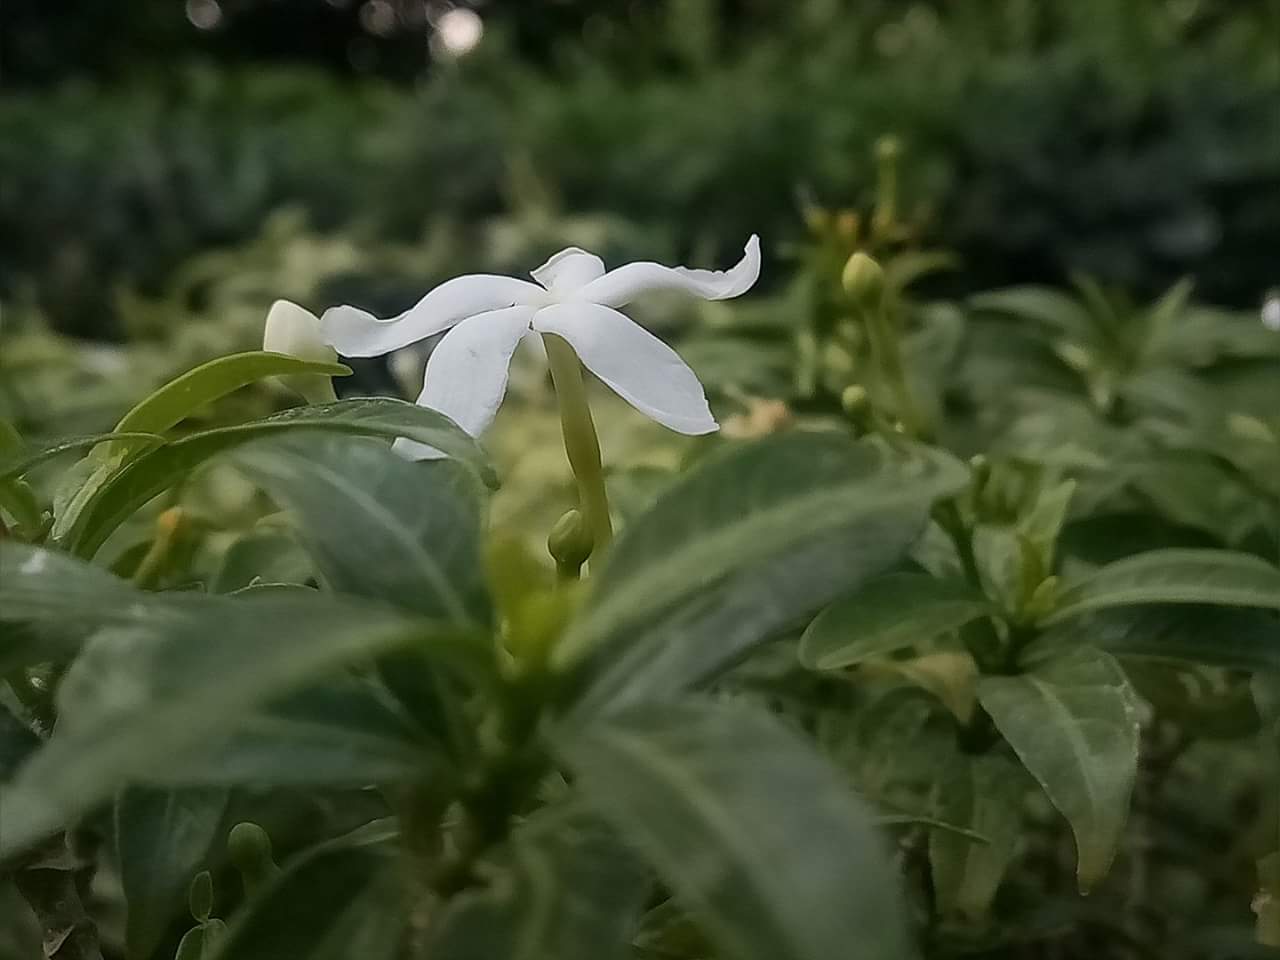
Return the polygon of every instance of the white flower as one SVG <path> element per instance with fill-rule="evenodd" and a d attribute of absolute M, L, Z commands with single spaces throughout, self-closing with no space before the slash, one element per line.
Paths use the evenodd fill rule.
<path fill-rule="evenodd" d="M 366 357 L 389 353 L 453 327 L 430 354 L 419 404 L 446 414 L 474 437 L 490 424 L 505 393 L 511 356 L 526 333 L 556 334 L 568 342 L 588 369 L 636 409 L 672 430 L 690 435 L 705 434 L 718 429 L 698 378 L 671 348 L 617 310 L 645 291 L 660 289 L 684 291 L 712 301 L 740 296 L 756 282 L 760 265 L 759 239 L 752 235 L 738 264 L 726 272 L 666 266 L 650 262 L 630 263 L 607 272 L 599 257 L 575 247 L 564 249 L 531 273 L 536 283 L 500 275 L 467 275 L 452 279 L 431 290 L 413 307 L 396 317 L 382 320 L 351 306 L 327 309 L 320 321 L 326 338 L 345 357 Z M 422 457 L 430 451 L 412 448 Z"/>
<path fill-rule="evenodd" d="M 276 300 L 269 310 L 264 327 L 263 351 L 285 354 L 304 360 L 328 363 L 337 363 L 337 352 L 325 340 L 319 318 L 301 306 L 286 300 Z M 278 377 L 279 382 L 298 393 L 310 402 L 321 403 L 335 399 L 331 378 L 318 374 L 293 374 Z"/>
<path fill-rule="evenodd" d="M 1264 327 L 1272 331 L 1280 332 L 1280 293 L 1271 294 L 1265 301 L 1261 311 L 1261 317 Z"/>

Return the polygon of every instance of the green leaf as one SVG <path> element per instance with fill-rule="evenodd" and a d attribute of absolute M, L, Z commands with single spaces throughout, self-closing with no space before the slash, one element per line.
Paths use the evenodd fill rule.
<path fill-rule="evenodd" d="M 343 364 L 309 361 L 282 354 L 260 351 L 251 351 L 217 358 L 194 368 L 161 387 L 135 405 L 117 424 L 117 432 L 161 433 L 176 425 L 202 407 L 251 383 L 274 376 L 313 374 L 332 376 L 347 376 L 352 371 Z"/>
<path fill-rule="evenodd" d="M 27 903 L 18 892 L 10 879 L 0 879 L 0 960 L 28 960 L 46 955 L 42 938 L 41 926 Z"/>
<path fill-rule="evenodd" d="M 280 354 L 255 351 L 221 357 L 201 365 L 167 383 L 134 406 L 117 424 L 115 433 L 161 434 L 178 424 L 205 405 L 253 382 L 270 377 L 294 374 L 347 375 L 352 371 L 344 365 L 312 362 Z M 100 445 L 91 452 L 84 467 L 84 479 L 62 506 L 52 531 L 54 540 L 62 541 L 78 521 L 81 511 L 97 496 L 99 488 L 123 465 L 145 448 L 145 441 L 117 441 Z"/>
<path fill-rule="evenodd" d="M 7 792 L 0 857 L 15 851 L 113 795 L 126 784 L 161 777 L 190 752 L 229 734 L 253 710 L 348 664 L 412 642 L 440 657 L 470 660 L 478 647 L 474 640 L 430 621 L 411 620 L 390 610 L 313 594 L 267 595 L 245 599 L 204 598 L 182 619 L 165 623 L 163 629 L 130 628 L 104 631 L 94 636 L 64 678 L 59 691 L 59 723 L 52 738 L 22 769 Z"/>
<path fill-rule="evenodd" d="M 362 398 L 315 406 L 298 407 L 264 419 L 194 434 L 144 454 L 98 485 L 91 497 L 82 503 L 77 521 L 64 529 L 60 539 L 73 553 L 90 558 L 113 531 L 148 501 L 218 454 L 228 453 L 253 441 L 284 440 L 299 434 L 343 434 L 394 439 L 403 436 L 430 445 L 478 470 L 488 483 L 493 482 L 494 473 L 479 445 L 440 413 L 401 401 L 383 398 Z"/>
<path fill-rule="evenodd" d="M 1020 317 L 1044 326 L 1050 331 L 1069 337 L 1083 344 L 1092 343 L 1096 337 L 1095 324 L 1089 313 L 1077 300 L 1066 294 L 1048 287 L 1020 286 L 978 294 L 969 299 L 969 306 L 975 310 Z"/>
<path fill-rule="evenodd" d="M 230 784 L 292 786 L 361 787 L 372 783 L 390 784 L 443 775 L 442 748 L 430 732 L 422 730 L 380 683 L 354 675 L 329 679 L 266 704 L 230 724 L 225 734 L 207 741 L 150 775 L 153 781 L 186 784 Z"/>
<path fill-rule="evenodd" d="M 409 914 L 403 869 L 394 826 L 376 821 L 353 833 L 315 848 L 290 863 L 274 882 L 240 909 L 208 958 L 213 960 L 398 960 Z"/>
<path fill-rule="evenodd" d="M 481 518 L 473 502 L 457 488 L 447 462 L 410 463 L 384 445 L 345 438 L 298 436 L 267 439 L 239 450 L 234 459 L 236 466 L 295 516 L 299 538 L 309 550 L 324 581 L 336 591 L 385 602 L 459 624 L 487 625 L 492 616 L 480 553 Z"/>
<path fill-rule="evenodd" d="M 104 442 L 117 441 L 140 441 L 142 446 L 164 443 L 165 437 L 156 433 L 132 432 L 128 433 L 110 432 L 74 437 L 56 439 L 40 445 L 34 451 L 28 447 L 14 453 L 20 454 L 0 460 L 0 479 L 23 476 L 35 467 L 63 453 L 93 448 Z"/>
<path fill-rule="evenodd" d="M 1106 609 L 1085 617 L 1061 623 L 1045 633 L 1041 642 L 1047 646 L 1073 646 L 1087 642 L 1120 656 L 1191 662 L 1234 670 L 1257 671 L 1280 670 L 1280 618 L 1268 611 L 1240 608 L 1190 605 L 1162 606 Z"/>
<path fill-rule="evenodd" d="M 0 479 L 0 510 L 7 512 L 19 529 L 29 531 L 32 537 L 36 536 L 43 526 L 45 515 L 39 498 L 29 484 L 18 478 Z"/>
<path fill-rule="evenodd" d="M 503 857 L 484 871 L 492 877 L 486 887 L 453 898 L 440 916 L 429 954 L 434 960 L 627 960 L 630 942 L 650 880 L 647 874 L 607 828 L 578 810 L 552 809 L 541 812 L 515 830 Z"/>
<path fill-rule="evenodd" d="M 939 579 L 923 573 L 894 573 L 872 579 L 822 612 L 810 625 L 801 638 L 799 652 L 800 662 L 811 669 L 832 670 L 853 665 L 868 658 L 926 642 L 962 626 L 989 611 L 987 600 L 966 582 L 956 579 Z"/>
<path fill-rule="evenodd" d="M 6 781 L 40 744 L 40 738 L 2 702 L 0 702 L 0 783 Z"/>
<path fill-rule="evenodd" d="M 226 594 L 254 585 L 304 584 L 313 574 L 313 565 L 294 537 L 285 531 L 263 527 L 252 531 L 233 542 L 223 555 L 220 565 L 208 586 L 211 593 Z"/>
<path fill-rule="evenodd" d="M 1166 549 L 1137 554 L 1104 566 L 1064 589 L 1059 596 L 1057 608 L 1043 623 L 1051 625 L 1082 614 L 1109 607 L 1155 603 L 1199 603 L 1280 609 L 1280 569 L 1253 555 L 1222 550 L 1198 549 Z"/>
<path fill-rule="evenodd" d="M 897 960 L 911 953 L 897 881 L 869 819 L 845 779 L 815 753 L 810 745 L 768 714 L 737 705 L 686 701 L 628 709 L 576 730 L 561 731 L 553 746 L 572 771 L 583 798 L 650 862 L 722 954 L 735 960 Z"/>
<path fill-rule="evenodd" d="M 1137 767 L 1139 738 L 1138 700 L 1119 664 L 1108 653 L 1082 646 L 1034 664 L 1024 673 L 1011 676 L 988 675 L 979 680 L 978 697 L 996 726 L 1069 823 L 1075 836 L 1078 856 L 1077 875 L 1082 891 L 1091 888 L 1109 869 L 1125 823 Z"/>
<path fill-rule="evenodd" d="M 1023 830 L 1023 805 L 1029 784 L 1025 773 L 1006 758 L 994 752 L 982 755 L 954 754 L 939 780 L 937 814 L 950 824 L 961 825 L 985 840 L 982 844 L 951 827 L 931 830 L 929 844 L 931 874 L 939 908 L 945 914 L 957 914 L 971 921 L 984 921 L 1000 884 L 1013 858 Z"/>
<path fill-rule="evenodd" d="M 911 457 L 891 453 L 871 442 L 855 443 L 840 435 L 795 433 L 732 449 L 708 461 L 674 485 L 623 533 L 596 577 L 583 613 L 552 654 L 559 669 L 578 668 L 582 686 L 574 714 L 582 717 L 658 697 L 670 697 L 709 678 L 758 643 L 789 627 L 797 626 L 831 600 L 898 561 L 923 529 L 932 500 L 957 492 L 968 480 L 968 469 L 949 456 L 921 448 Z"/>
<path fill-rule="evenodd" d="M 129 958 L 144 960 L 152 955 L 179 914 L 193 877 L 202 869 L 218 834 L 229 797 L 225 789 L 189 789 L 173 790 L 132 787 L 121 792 L 115 804 L 115 835 L 121 880 L 127 907 L 126 945 Z"/>
<path fill-rule="evenodd" d="M 9 541 L 0 541 L 0 612 L 7 623 L 0 635 L 0 673 L 72 654 L 84 637 L 101 627 L 146 626 L 158 628 L 181 621 L 194 601 L 191 595 L 174 594 L 162 596 L 144 593 L 125 581 L 55 550 Z"/>

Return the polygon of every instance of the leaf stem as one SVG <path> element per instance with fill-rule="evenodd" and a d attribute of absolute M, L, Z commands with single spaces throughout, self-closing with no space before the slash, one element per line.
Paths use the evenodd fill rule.
<path fill-rule="evenodd" d="M 553 334 L 544 334 L 543 338 L 559 406 L 566 453 L 577 483 L 580 506 L 593 536 L 593 555 L 598 556 L 611 542 L 613 534 L 598 438 L 587 397 L 580 360 L 568 342 Z"/>

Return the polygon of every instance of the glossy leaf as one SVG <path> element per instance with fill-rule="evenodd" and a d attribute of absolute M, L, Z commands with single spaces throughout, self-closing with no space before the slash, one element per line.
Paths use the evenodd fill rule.
<path fill-rule="evenodd" d="M 1065 588 L 1059 596 L 1057 608 L 1044 622 L 1049 625 L 1107 607 L 1157 603 L 1199 603 L 1280 609 L 1280 569 L 1253 555 L 1221 550 L 1169 549 L 1137 554 L 1106 565 Z"/>
<path fill-rule="evenodd" d="M 559 735 L 555 748 L 571 770 L 583 798 L 649 861 L 725 957 L 735 960 L 899 960 L 910 953 L 897 882 L 868 818 L 843 777 L 818 756 L 806 742 L 765 713 L 733 705 L 687 701 L 633 708 Z"/>
<path fill-rule="evenodd" d="M 659 697 L 670 697 L 707 679 L 761 641 L 802 622 L 828 602 L 899 560 L 923 528 L 933 499 L 957 492 L 967 481 L 968 469 L 945 454 L 902 457 L 870 443 L 854 443 L 839 435 L 795 433 L 734 449 L 708 462 L 671 487 L 649 511 L 634 520 L 614 546 L 602 571 L 593 578 L 591 595 L 581 617 L 553 653 L 556 666 L 581 670 L 583 689 L 574 711 L 578 718 Z"/>
<path fill-rule="evenodd" d="M 311 554 L 324 581 L 334 590 L 388 603 L 460 624 L 486 624 L 492 615 L 479 552 L 481 518 L 474 504 L 454 486 L 447 462 L 410 463 L 384 445 L 369 441 L 313 436 L 262 440 L 237 452 L 233 463 L 291 513 L 297 523 L 298 535 Z"/>
<path fill-rule="evenodd" d="M 629 945 L 649 883 L 648 874 L 605 826 L 576 810 L 550 809 L 535 816 L 514 831 L 503 857 L 484 871 L 491 877 L 486 887 L 457 896 L 442 913 L 431 942 L 430 956 L 435 960 L 564 960 L 583 957 L 592 960 L 625 960 L 630 957 Z"/>
<path fill-rule="evenodd" d="M 850 666 L 868 658 L 926 642 L 960 627 L 987 612 L 989 608 L 985 598 L 964 581 L 956 579 L 941 579 L 922 573 L 894 573 L 872 579 L 822 612 L 806 630 L 801 639 L 799 653 L 801 662 L 812 669 L 829 670 Z"/>
<path fill-rule="evenodd" d="M 365 398 L 291 409 L 264 419 L 194 434 L 144 454 L 98 485 L 92 497 L 84 502 L 77 520 L 60 535 L 67 548 L 82 556 L 91 557 L 111 533 L 140 507 L 216 455 L 227 453 L 248 443 L 270 438 L 280 440 L 304 432 L 392 438 L 404 436 L 428 444 L 471 465 L 491 483 L 494 476 L 484 454 L 475 441 L 440 413 L 397 400 L 382 398 Z"/>
<path fill-rule="evenodd" d="M 161 776 L 189 752 L 228 734 L 250 711 L 347 664 L 414 641 L 443 655 L 470 656 L 471 644 L 429 622 L 411 620 L 390 611 L 314 595 L 276 595 L 238 600 L 207 598 L 185 620 L 165 624 L 163 631 L 135 627 L 97 633 L 67 673 L 59 690 L 59 722 L 53 737 L 22 769 L 6 794 L 6 831 L 0 839 L 0 856 L 18 849 L 109 797 L 126 784 Z"/>
<path fill-rule="evenodd" d="M 1138 701 L 1120 665 L 1108 654 L 1090 647 L 1079 647 L 1030 665 L 1026 672 L 1008 676 L 987 675 L 980 680 L 977 696 L 996 726 L 1069 823 L 1076 838 L 1078 881 L 1085 891 L 1107 874 L 1126 821 L 1137 767 L 1139 738 Z"/>
<path fill-rule="evenodd" d="M 406 931 L 408 912 L 406 881 L 394 826 L 377 821 L 345 837 L 320 845 L 289 863 L 273 883 L 240 908 L 207 960 L 397 960 Z"/>
<path fill-rule="evenodd" d="M 120 873 L 127 909 L 126 943 L 128 957 L 146 960 L 164 939 L 173 920 L 182 913 L 182 905 L 194 876 L 207 866 L 208 854 L 218 836 L 229 797 L 225 789 L 163 789 L 132 787 L 121 792 L 115 804 L 115 834 Z"/>

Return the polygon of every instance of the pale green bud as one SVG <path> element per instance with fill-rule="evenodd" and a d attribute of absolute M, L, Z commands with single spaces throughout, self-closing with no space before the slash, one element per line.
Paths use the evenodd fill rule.
<path fill-rule="evenodd" d="M 864 252 L 860 251 L 853 254 L 845 265 L 841 278 L 843 287 L 853 300 L 867 306 L 874 306 L 878 304 L 883 293 L 885 284 L 883 270 L 875 260 Z"/>

